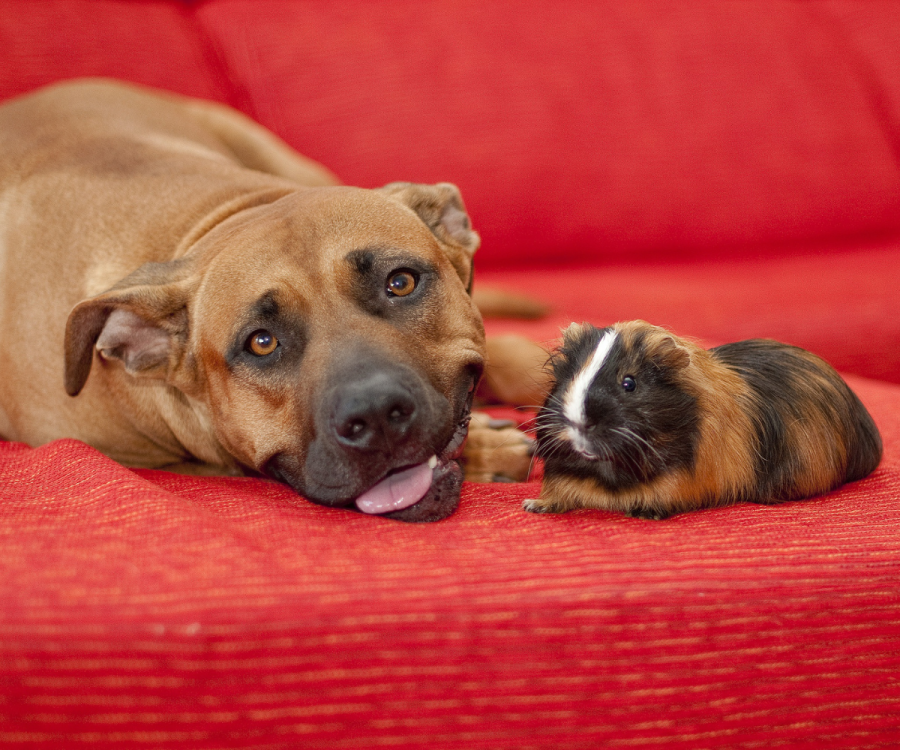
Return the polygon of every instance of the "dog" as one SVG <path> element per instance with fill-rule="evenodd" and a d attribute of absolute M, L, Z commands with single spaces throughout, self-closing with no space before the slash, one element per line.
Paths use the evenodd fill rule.
<path fill-rule="evenodd" d="M 106 80 L 85 80 L 54 85 L 0 105 L 0 437 L 36 446 L 63 437 L 80 439 L 125 465 L 199 473 L 263 475 L 284 482 L 310 501 L 408 521 L 442 520 L 457 507 L 463 475 L 460 468 L 475 389 L 484 371 L 487 348 L 481 317 L 472 299 L 472 261 L 479 242 L 456 186 L 394 183 L 372 190 L 342 186 L 326 168 L 300 155 L 252 120 L 224 106 Z M 532 448 L 530 439 L 481 417 L 473 427 L 470 478 L 523 477 Z"/>

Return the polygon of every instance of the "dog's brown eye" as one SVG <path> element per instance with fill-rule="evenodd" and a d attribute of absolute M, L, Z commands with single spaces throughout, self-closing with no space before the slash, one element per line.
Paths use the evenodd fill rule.
<path fill-rule="evenodd" d="M 412 272 L 406 271 L 399 271 L 394 273 L 388 278 L 386 286 L 386 291 L 389 296 L 403 297 L 408 295 L 416 288 L 416 279 Z"/>
<path fill-rule="evenodd" d="M 261 330 L 254 333 L 250 338 L 248 343 L 248 347 L 251 353 L 261 357 L 272 353 L 278 347 L 278 341 L 276 337 L 268 331 Z"/>

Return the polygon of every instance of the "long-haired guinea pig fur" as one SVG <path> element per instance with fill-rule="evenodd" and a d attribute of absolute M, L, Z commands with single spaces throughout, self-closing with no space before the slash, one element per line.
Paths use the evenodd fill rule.
<path fill-rule="evenodd" d="M 544 477 L 539 499 L 525 501 L 525 509 L 534 512 L 560 512 L 580 507 L 613 510 L 640 517 L 659 518 L 698 508 L 727 505 L 743 501 L 771 504 L 818 495 L 872 473 L 880 461 L 883 446 L 877 428 L 860 400 L 828 364 L 806 350 L 769 340 L 747 340 L 707 350 L 642 321 L 630 321 L 599 329 L 581 323 L 567 327 L 561 348 L 551 359 L 555 384 L 537 419 L 537 453 L 544 461 Z"/>

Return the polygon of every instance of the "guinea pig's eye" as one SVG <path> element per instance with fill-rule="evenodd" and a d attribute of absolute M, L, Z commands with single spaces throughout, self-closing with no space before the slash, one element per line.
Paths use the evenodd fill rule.
<path fill-rule="evenodd" d="M 268 355 L 275 351 L 279 344 L 277 339 L 271 332 L 264 330 L 258 330 L 251 335 L 247 343 L 247 348 L 249 352 L 258 357 L 263 357 Z"/>
<path fill-rule="evenodd" d="M 388 278 L 386 284 L 386 292 L 389 297 L 405 297 L 415 290 L 417 283 L 416 275 L 412 271 L 406 270 L 399 270 L 392 273 Z"/>
<path fill-rule="evenodd" d="M 627 392 L 631 392 L 635 390 L 636 386 L 636 380 L 631 376 L 625 376 L 621 383 L 622 388 Z"/>

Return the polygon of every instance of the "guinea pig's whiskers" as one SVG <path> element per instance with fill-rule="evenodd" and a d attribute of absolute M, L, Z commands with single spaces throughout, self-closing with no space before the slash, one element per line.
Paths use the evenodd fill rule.
<path fill-rule="evenodd" d="M 551 430 L 557 427 L 561 427 L 557 419 L 556 420 L 552 414 L 540 414 L 533 419 L 536 429 Z"/>
<path fill-rule="evenodd" d="M 567 447 L 569 441 L 561 434 L 555 434 L 550 437 L 547 442 L 547 446 L 551 453 Z"/>
<path fill-rule="evenodd" d="M 535 463 L 538 458 L 546 459 L 551 458 L 556 454 L 562 451 L 564 448 L 562 441 L 554 437 L 542 444 L 540 454 L 537 450 L 531 457 L 529 465 L 528 476 L 530 476 L 534 468 Z"/>
<path fill-rule="evenodd" d="M 549 406 L 557 406 L 561 411 L 565 403 L 560 395 L 556 394 L 550 394 L 547 398 L 546 402 L 537 408 Z"/>
<path fill-rule="evenodd" d="M 555 438 L 552 438 L 541 446 L 540 455 L 538 455 L 539 451 L 535 451 L 528 464 L 528 476 L 531 476 L 531 472 L 534 471 L 534 462 L 541 458 L 546 460 L 562 450 L 562 445 L 558 444 Z"/>
<path fill-rule="evenodd" d="M 639 449 L 644 448 L 651 453 L 656 460 L 662 462 L 664 458 L 659 451 L 650 441 L 636 433 L 632 429 L 625 427 L 616 427 L 613 431 Z"/>
<path fill-rule="evenodd" d="M 579 425 L 570 423 L 562 433 L 573 450 L 588 460 L 596 460 L 601 458 L 595 451 L 591 441 L 585 433 L 583 427 Z"/>
<path fill-rule="evenodd" d="M 565 434 L 565 429 L 546 437 L 544 445 L 545 451 L 545 458 L 553 457 L 556 453 L 566 452 L 572 449 L 572 444 L 570 440 Z"/>

